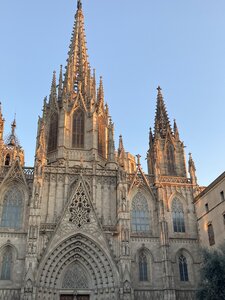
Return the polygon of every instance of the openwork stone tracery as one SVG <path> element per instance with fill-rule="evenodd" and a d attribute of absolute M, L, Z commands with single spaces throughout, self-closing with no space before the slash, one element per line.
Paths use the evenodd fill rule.
<path fill-rule="evenodd" d="M 72 263 L 66 271 L 63 281 L 62 286 L 62 288 L 69 289 L 86 289 L 90 288 L 89 283 L 88 277 L 84 269 L 77 263 Z"/>
<path fill-rule="evenodd" d="M 69 209 L 71 215 L 69 221 L 75 224 L 79 227 L 81 227 L 83 224 L 91 222 L 90 221 L 90 204 L 88 198 L 85 193 L 81 182 L 80 182 L 75 194 L 73 198 L 70 206 Z"/>

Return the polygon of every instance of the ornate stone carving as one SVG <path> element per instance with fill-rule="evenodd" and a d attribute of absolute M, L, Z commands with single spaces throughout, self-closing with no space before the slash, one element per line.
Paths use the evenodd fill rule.
<path fill-rule="evenodd" d="M 81 227 L 83 224 L 90 223 L 90 205 L 89 200 L 84 191 L 84 189 L 81 182 L 80 182 L 75 194 L 72 200 L 71 204 L 69 208 L 70 213 L 70 217 L 69 221 L 75 224 L 79 227 Z"/>

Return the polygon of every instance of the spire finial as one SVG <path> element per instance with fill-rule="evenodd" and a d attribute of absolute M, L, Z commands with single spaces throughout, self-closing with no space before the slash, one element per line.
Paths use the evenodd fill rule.
<path fill-rule="evenodd" d="M 16 121 L 16 112 L 14 115 L 14 119 L 11 125 L 12 133 L 13 137 L 15 135 Z"/>
<path fill-rule="evenodd" d="M 162 90 L 160 86 L 157 87 L 158 92 L 160 92 Z"/>
<path fill-rule="evenodd" d="M 140 160 L 141 156 L 142 155 L 138 154 L 136 155 L 137 159 L 137 166 L 140 166 L 141 164 Z"/>
<path fill-rule="evenodd" d="M 83 1 L 79 0 L 77 2 L 77 9 L 79 9 L 77 10 L 82 9 L 82 2 Z"/>

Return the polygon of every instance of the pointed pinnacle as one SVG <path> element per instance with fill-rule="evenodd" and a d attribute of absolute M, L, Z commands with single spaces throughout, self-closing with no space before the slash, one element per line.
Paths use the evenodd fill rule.
<path fill-rule="evenodd" d="M 98 101 L 101 102 L 99 101 L 104 100 L 104 95 L 103 80 L 101 75 L 100 77 L 100 82 L 98 90 Z"/>
<path fill-rule="evenodd" d="M 118 155 L 119 157 L 121 153 L 124 152 L 123 139 L 121 134 L 119 137 L 119 144 L 118 151 Z"/>
<path fill-rule="evenodd" d="M 174 120 L 174 124 L 173 128 L 175 137 L 177 137 L 179 140 L 179 133 L 178 129 L 175 118 Z"/>
<path fill-rule="evenodd" d="M 82 2 L 83 1 L 79 0 L 77 2 L 77 8 L 78 10 L 82 9 Z"/>
<path fill-rule="evenodd" d="M 56 78 L 56 71 L 53 71 L 53 74 L 51 87 L 50 98 L 50 102 L 54 100 L 57 95 L 57 91 Z"/>
<path fill-rule="evenodd" d="M 149 148 L 150 148 L 154 141 L 152 130 L 151 126 L 150 128 L 149 135 Z"/>
<path fill-rule="evenodd" d="M 16 121 L 16 115 L 15 113 L 14 119 L 11 125 L 11 131 L 12 129 L 11 133 L 13 137 L 15 135 Z"/>
<path fill-rule="evenodd" d="M 60 70 L 59 79 L 58 92 L 58 96 L 60 99 L 62 95 L 63 83 L 63 78 L 62 65 L 60 65 Z"/>
<path fill-rule="evenodd" d="M 123 142 L 123 138 L 121 134 L 119 137 L 119 148 L 120 150 L 124 149 Z"/>
<path fill-rule="evenodd" d="M 3 116 L 2 113 L 2 103 L 0 101 L 0 116 L 1 120 Z"/>

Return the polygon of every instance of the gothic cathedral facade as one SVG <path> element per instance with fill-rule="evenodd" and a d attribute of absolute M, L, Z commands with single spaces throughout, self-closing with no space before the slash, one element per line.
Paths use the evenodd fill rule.
<path fill-rule="evenodd" d="M 194 163 L 190 154 L 188 165 L 188 176 L 185 158 L 184 145 L 181 141 L 176 123 L 171 126 L 160 86 L 158 89 L 154 129 L 149 132 L 149 148 L 147 154 L 148 174 L 144 173 L 140 163 L 140 156 L 136 158 L 124 149 L 122 137 L 120 135 L 118 151 L 114 148 L 114 125 L 109 115 L 109 108 L 104 102 L 104 92 L 102 78 L 97 89 L 95 75 L 91 70 L 88 60 L 85 37 L 82 3 L 78 0 L 74 25 L 65 74 L 63 77 L 61 66 L 58 83 L 54 72 L 49 99 L 44 100 L 42 117 L 38 120 L 38 127 L 34 167 L 24 167 L 24 153 L 15 135 L 16 123 L 12 122 L 12 130 L 7 139 L 3 139 L 4 121 L 1 107 L 0 114 L 0 299 L 20 300 L 68 300 L 73 299 L 88 300 L 183 300 L 194 299 L 200 263 L 198 231 L 193 202 L 195 193 L 199 190 L 196 179 Z"/>

